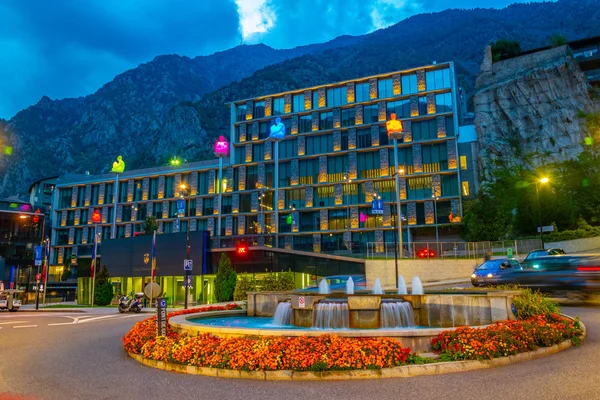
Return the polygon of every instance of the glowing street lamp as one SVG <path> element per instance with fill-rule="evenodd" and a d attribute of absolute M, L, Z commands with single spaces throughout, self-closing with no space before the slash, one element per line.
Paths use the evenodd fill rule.
<path fill-rule="evenodd" d="M 540 202 L 539 195 L 539 184 L 545 184 L 549 182 L 549 178 L 547 177 L 542 177 L 539 181 L 535 181 L 536 195 L 538 211 L 539 232 L 542 246 L 542 249 L 544 249 L 544 242 L 542 225 L 541 214 Z"/>

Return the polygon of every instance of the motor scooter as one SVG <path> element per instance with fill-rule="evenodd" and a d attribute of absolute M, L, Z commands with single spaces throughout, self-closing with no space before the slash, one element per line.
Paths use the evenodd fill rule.
<path fill-rule="evenodd" d="M 119 313 L 133 312 L 137 313 L 141 312 L 142 307 L 142 300 L 145 294 L 140 292 L 135 294 L 135 296 L 130 299 L 128 296 L 121 296 L 119 299 Z"/>

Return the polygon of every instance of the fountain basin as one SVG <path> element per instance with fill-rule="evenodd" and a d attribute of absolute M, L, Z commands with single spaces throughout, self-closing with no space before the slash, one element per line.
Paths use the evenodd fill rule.
<path fill-rule="evenodd" d="M 461 325 L 484 326 L 497 321 L 515 319 L 511 309 L 513 297 L 521 293 L 518 291 L 492 291 L 462 294 L 451 293 L 435 293 L 419 295 L 408 295 L 386 294 L 381 295 L 367 294 L 349 295 L 338 293 L 324 295 L 283 292 L 261 292 L 248 294 L 248 309 L 202 313 L 172 317 L 169 321 L 172 329 L 179 333 L 193 336 L 208 333 L 224 338 L 231 337 L 256 338 L 262 336 L 317 336 L 328 334 L 349 337 L 389 337 L 397 340 L 404 346 L 418 352 L 430 351 L 431 340 L 440 333 Z M 236 324 L 230 324 L 226 321 L 209 321 L 203 324 L 203 319 L 217 317 L 254 317 L 273 318 L 280 302 L 285 302 L 285 317 L 287 326 L 273 326 L 273 324 L 254 324 L 252 320 Z M 345 322 L 332 324 L 322 315 L 318 317 L 314 314 L 319 308 L 330 309 L 338 313 L 336 318 L 341 319 L 339 305 L 348 316 L 348 328 L 345 327 Z M 400 324 L 399 320 L 404 318 L 409 303 L 414 314 L 414 327 L 388 328 L 384 326 Z M 319 326 L 344 326 L 343 329 L 315 328 Z M 395 312 L 390 315 L 390 308 Z"/>

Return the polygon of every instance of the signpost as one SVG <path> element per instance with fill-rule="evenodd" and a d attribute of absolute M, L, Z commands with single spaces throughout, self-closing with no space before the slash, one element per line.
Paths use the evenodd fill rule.
<path fill-rule="evenodd" d="M 372 200 L 372 213 L 375 214 L 383 214 L 384 212 L 384 201 L 381 199 L 376 199 Z"/>
<path fill-rule="evenodd" d="M 166 319 L 167 312 L 167 308 L 166 299 L 160 297 L 156 299 L 157 301 L 157 319 L 156 317 L 157 325 L 157 336 L 167 336 L 167 317 Z"/>
<path fill-rule="evenodd" d="M 41 278 L 41 274 L 39 273 L 40 269 L 40 267 L 42 264 L 43 250 L 43 246 L 35 246 L 34 251 L 35 254 L 34 261 L 35 266 L 37 266 L 36 281 L 36 310 L 40 309 L 39 308 L 39 289 Z"/>

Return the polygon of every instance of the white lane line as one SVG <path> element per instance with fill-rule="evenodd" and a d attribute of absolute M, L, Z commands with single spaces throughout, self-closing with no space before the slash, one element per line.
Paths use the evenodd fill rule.
<path fill-rule="evenodd" d="M 29 321 L 12 321 L 10 322 L 1 322 L 0 325 L 5 325 L 14 324 L 25 323 Z"/>
<path fill-rule="evenodd" d="M 56 323 L 48 324 L 48 326 L 52 326 L 69 325 L 75 324 L 78 322 L 79 318 L 80 317 L 63 316 L 66 318 L 70 318 L 74 321 L 61 323 Z"/>
<path fill-rule="evenodd" d="M 24 325 L 20 326 L 13 326 L 13 328 L 25 328 L 36 327 L 39 325 Z"/>
<path fill-rule="evenodd" d="M 83 319 L 79 319 L 76 323 L 80 324 L 103 319 L 120 317 L 119 313 L 115 315 L 108 315 L 96 317 L 94 317 Z"/>

